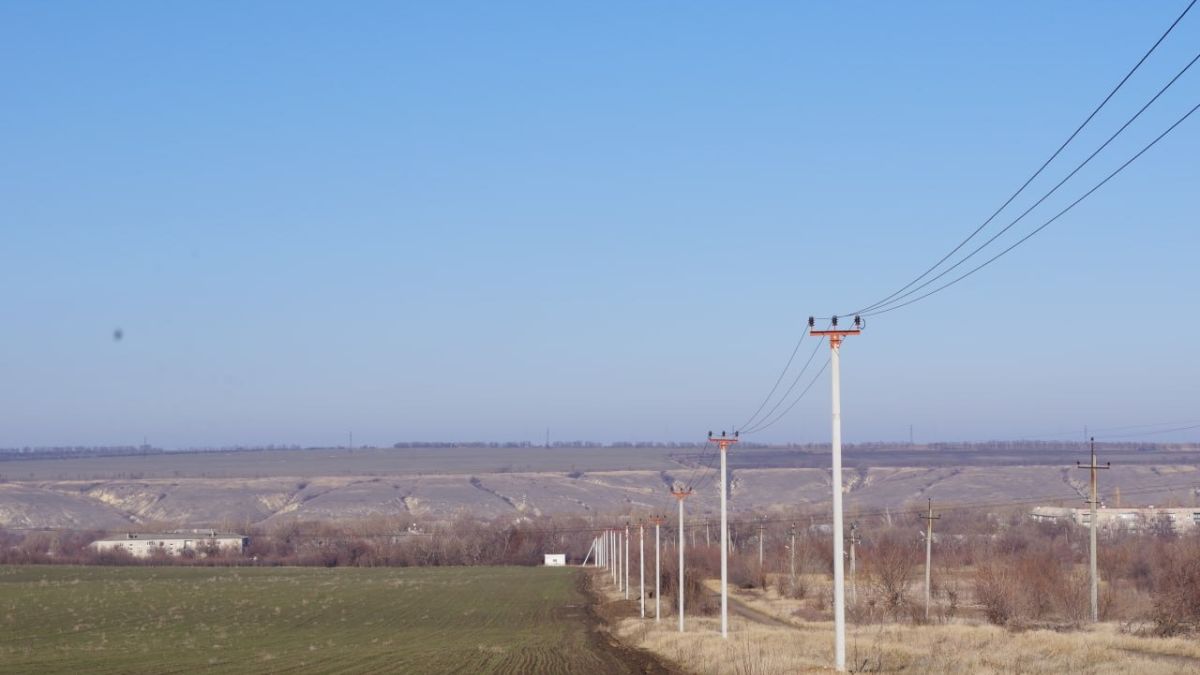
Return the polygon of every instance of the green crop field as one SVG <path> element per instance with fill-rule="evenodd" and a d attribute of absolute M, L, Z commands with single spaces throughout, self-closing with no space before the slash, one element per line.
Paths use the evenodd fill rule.
<path fill-rule="evenodd" d="M 550 673 L 573 672 L 628 672 L 630 666 L 590 629 L 585 596 L 576 588 L 578 570 L 539 568 L 333 568 L 0 567 L 0 671 L 19 673 L 54 672 L 97 673 L 218 671 L 223 672 L 453 672 Z"/>

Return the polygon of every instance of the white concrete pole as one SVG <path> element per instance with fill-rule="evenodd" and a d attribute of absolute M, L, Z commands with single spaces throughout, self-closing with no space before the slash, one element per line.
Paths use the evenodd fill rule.
<path fill-rule="evenodd" d="M 930 613 L 931 599 L 931 558 L 932 536 L 932 524 L 933 520 L 930 500 L 929 510 L 927 518 L 926 554 L 925 569 L 925 619 L 928 623 Z"/>
<path fill-rule="evenodd" d="M 793 585 L 795 584 L 795 550 L 796 544 L 795 529 L 793 525 L 791 532 L 790 562 L 790 574 Z"/>
<path fill-rule="evenodd" d="M 630 564 L 630 537 L 629 526 L 626 524 L 624 535 L 624 583 L 625 599 L 628 600 L 630 595 L 629 570 Z"/>
<path fill-rule="evenodd" d="M 764 541 L 763 536 L 764 528 L 762 523 L 760 521 L 759 528 L 759 567 L 761 572 L 762 567 L 764 563 Z"/>
<path fill-rule="evenodd" d="M 644 539 L 644 525 L 639 523 L 639 590 L 641 618 L 645 619 L 645 582 L 644 578 L 645 570 L 644 556 L 645 552 Z"/>
<path fill-rule="evenodd" d="M 728 554 L 729 550 L 727 516 L 727 466 L 726 451 L 724 444 L 720 444 L 720 537 L 721 559 L 721 632 L 723 639 L 728 637 L 728 599 L 727 594 L 728 572 Z"/>
<path fill-rule="evenodd" d="M 661 595 L 661 574 L 660 551 L 660 523 L 656 520 L 655 527 L 655 618 L 656 622 L 660 620 L 661 614 L 661 605 L 660 601 Z"/>
<path fill-rule="evenodd" d="M 622 590 L 624 586 L 624 578 L 622 572 L 622 545 L 623 543 L 621 533 L 618 529 L 614 533 L 617 543 L 617 552 L 615 569 L 618 582 L 618 591 Z"/>
<path fill-rule="evenodd" d="M 846 671 L 845 604 L 843 517 L 842 492 L 843 488 L 841 450 L 840 373 L 840 337 L 830 337 L 831 349 L 832 449 L 832 464 L 833 536 L 835 648 L 835 666 L 838 671 Z"/>
<path fill-rule="evenodd" d="M 677 546 L 679 554 L 679 568 L 678 583 L 679 605 L 679 632 L 684 632 L 684 607 L 685 585 L 684 552 L 683 521 L 684 516 L 683 499 L 679 497 L 678 501 L 679 527 L 679 535 L 677 538 Z"/>

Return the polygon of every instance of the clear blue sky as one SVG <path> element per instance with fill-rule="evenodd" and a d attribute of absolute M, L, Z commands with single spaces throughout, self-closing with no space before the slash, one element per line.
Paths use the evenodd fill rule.
<path fill-rule="evenodd" d="M 1179 2 L 811 3 L 5 3 L 0 9 L 0 147 L 0 446 L 153 442 L 166 447 L 270 443 L 328 444 L 426 439 L 557 439 L 687 440 L 743 420 L 766 394 L 808 315 L 845 311 L 883 296 L 922 270 L 983 220 L 1072 130 L 1183 8 Z M 876 319 L 844 349 L 845 434 L 850 441 L 905 439 L 987 439 L 1106 426 L 1200 419 L 1196 317 L 1200 125 L 1198 116 L 1057 224 L 979 275 L 927 301 Z M 1200 14 L 1191 14 L 1046 177 L 1057 180 L 1187 62 L 1200 42 Z M 1200 100 L 1199 66 L 1049 204 L 1062 206 Z M 791 417 L 757 438 L 768 441 L 828 439 L 828 381 L 824 378 Z"/>

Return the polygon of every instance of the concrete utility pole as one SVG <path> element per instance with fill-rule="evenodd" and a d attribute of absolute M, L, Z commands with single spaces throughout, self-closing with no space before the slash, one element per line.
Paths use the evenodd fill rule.
<path fill-rule="evenodd" d="M 1091 459 L 1089 466 L 1083 466 L 1077 460 L 1077 468 L 1085 468 L 1090 470 L 1091 497 L 1089 502 L 1090 506 L 1090 594 L 1091 618 L 1093 623 L 1098 622 L 1098 583 L 1097 550 L 1098 493 L 1098 470 L 1111 468 L 1111 462 L 1107 462 L 1104 466 L 1098 465 L 1096 456 L 1094 436 L 1090 440 Z"/>
<path fill-rule="evenodd" d="M 763 536 L 764 526 L 761 518 L 758 526 L 759 560 L 759 567 L 761 572 L 764 562 L 764 543 Z"/>
<path fill-rule="evenodd" d="M 678 622 L 679 632 L 684 632 L 685 584 L 684 552 L 685 544 L 685 539 L 683 535 L 684 519 L 684 500 L 693 493 L 691 489 L 684 490 L 680 487 L 670 492 L 678 501 L 679 526 L 677 540 L 677 546 L 679 557 L 678 589 L 679 599 L 679 618 Z"/>
<path fill-rule="evenodd" d="M 738 442 L 739 432 L 735 431 L 731 439 L 723 430 L 720 437 L 715 437 L 709 430 L 708 441 L 717 443 L 720 451 L 720 527 L 721 561 L 721 630 L 723 639 L 728 637 L 728 594 L 727 590 L 728 578 L 729 531 L 727 516 L 727 498 L 728 494 L 727 477 L 727 450 L 729 446 Z"/>
<path fill-rule="evenodd" d="M 809 316 L 810 336 L 827 337 L 830 347 L 832 418 L 832 457 L 833 537 L 835 646 L 835 666 L 838 671 L 846 671 L 845 602 L 845 595 L 842 496 L 843 488 L 841 454 L 840 352 L 840 346 L 845 337 L 860 334 L 864 322 L 856 315 L 854 322 L 855 328 L 851 330 L 838 330 L 836 315 L 831 319 L 832 328 L 828 330 L 815 330 L 815 318 Z"/>
<path fill-rule="evenodd" d="M 645 619 L 645 582 L 644 578 L 645 572 L 645 564 L 644 559 L 645 555 L 644 534 L 644 523 L 639 521 L 639 590 L 641 618 Z"/>
<path fill-rule="evenodd" d="M 852 523 L 850 527 L 850 547 L 849 551 L 850 569 L 851 604 L 857 607 L 856 572 L 856 545 L 858 542 L 857 527 L 857 523 Z"/>
<path fill-rule="evenodd" d="M 796 538 L 796 533 L 795 524 L 793 523 L 790 529 L 791 546 L 790 547 L 790 575 L 793 587 L 795 586 L 795 560 Z"/>
<path fill-rule="evenodd" d="M 706 535 L 705 538 L 706 544 L 706 548 L 711 547 L 710 532 L 709 526 L 710 522 L 707 518 L 705 521 L 705 531 Z"/>
<path fill-rule="evenodd" d="M 932 510 L 931 497 L 928 502 L 928 510 L 926 515 L 920 516 L 927 521 L 926 544 L 925 583 L 925 621 L 929 620 L 931 600 L 931 563 L 932 529 L 934 520 L 940 519 L 940 515 L 934 516 Z"/>
<path fill-rule="evenodd" d="M 628 600 L 630 593 L 629 573 L 630 559 L 630 531 L 628 523 L 625 528 L 624 537 L 624 583 L 625 599 Z"/>
<path fill-rule="evenodd" d="M 656 516 L 652 517 L 655 527 L 655 619 L 657 623 L 660 619 L 661 615 L 661 605 L 660 601 L 661 593 L 660 533 L 660 528 L 665 519 L 663 516 Z"/>

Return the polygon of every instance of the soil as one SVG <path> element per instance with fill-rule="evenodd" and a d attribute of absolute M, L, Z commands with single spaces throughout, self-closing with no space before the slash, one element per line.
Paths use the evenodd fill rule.
<path fill-rule="evenodd" d="M 607 601 L 593 587 L 595 575 L 586 570 L 581 570 L 578 576 L 578 588 L 588 598 L 587 617 L 591 639 L 596 650 L 611 657 L 623 670 L 609 670 L 605 672 L 658 675 L 685 675 L 685 671 L 647 651 L 631 647 L 619 641 L 611 632 L 608 627 L 620 619 L 634 616 L 637 610 L 636 601 Z"/>

